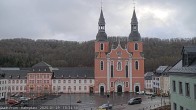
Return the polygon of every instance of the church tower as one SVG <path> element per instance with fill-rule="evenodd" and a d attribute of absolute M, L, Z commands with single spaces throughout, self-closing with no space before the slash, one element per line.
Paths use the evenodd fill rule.
<path fill-rule="evenodd" d="M 102 92 L 102 93 L 107 92 L 106 88 L 107 88 L 106 82 L 107 78 L 107 63 L 106 54 L 108 53 L 109 49 L 109 43 L 107 39 L 107 35 L 105 31 L 105 21 L 102 9 L 101 8 L 100 19 L 99 17 L 98 28 L 98 32 L 96 37 L 95 46 L 95 86 L 94 90 L 95 88 L 95 93 Z"/>
<path fill-rule="evenodd" d="M 144 91 L 144 63 L 143 46 L 143 42 L 141 41 L 141 37 L 139 32 L 138 29 L 138 22 L 136 14 L 135 9 L 134 9 L 131 21 L 131 32 L 128 38 L 128 43 L 127 45 L 129 54 L 130 53 L 132 53 L 132 79 L 133 89 L 134 91 L 132 92 Z"/>

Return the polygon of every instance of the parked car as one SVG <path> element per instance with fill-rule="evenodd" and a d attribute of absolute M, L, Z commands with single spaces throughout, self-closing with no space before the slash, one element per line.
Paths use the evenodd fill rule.
<path fill-rule="evenodd" d="M 152 93 L 151 98 L 155 98 L 155 96 L 157 95 L 153 94 Z"/>
<path fill-rule="evenodd" d="M 20 97 L 19 99 L 22 101 L 27 101 L 31 99 L 27 97 L 26 97 Z"/>
<path fill-rule="evenodd" d="M 20 106 L 21 107 L 27 107 L 28 105 L 28 101 L 21 101 Z"/>
<path fill-rule="evenodd" d="M 112 109 L 112 104 L 104 104 L 98 107 L 100 109 Z"/>
<path fill-rule="evenodd" d="M 142 98 L 141 97 L 137 97 L 135 98 L 131 98 L 128 102 L 129 105 L 136 104 L 140 104 L 142 102 Z"/>
<path fill-rule="evenodd" d="M 136 92 L 136 94 L 144 95 L 144 91 L 139 91 L 141 92 Z"/>
<path fill-rule="evenodd" d="M 147 92 L 149 91 L 145 92 L 146 95 L 151 95 L 155 93 L 151 92 Z"/>
<path fill-rule="evenodd" d="M 46 97 L 41 97 L 41 100 L 46 100 L 48 98 Z"/>
<path fill-rule="evenodd" d="M 10 99 L 6 102 L 9 104 L 16 104 L 20 102 L 14 99 Z"/>

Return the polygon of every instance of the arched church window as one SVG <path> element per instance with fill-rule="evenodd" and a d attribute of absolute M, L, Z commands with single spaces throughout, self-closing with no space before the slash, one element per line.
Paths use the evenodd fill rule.
<path fill-rule="evenodd" d="M 114 74 L 113 67 L 113 61 L 111 61 L 111 77 L 113 77 L 113 72 Z"/>
<path fill-rule="evenodd" d="M 137 61 L 135 61 L 135 69 L 138 70 L 139 70 L 139 62 Z"/>
<path fill-rule="evenodd" d="M 102 42 L 100 45 L 100 50 L 104 50 L 104 44 Z"/>
<path fill-rule="evenodd" d="M 104 68 L 104 62 L 102 60 L 100 63 L 100 70 L 103 70 Z"/>
<path fill-rule="evenodd" d="M 135 46 L 135 50 L 138 50 L 138 43 L 135 43 L 134 48 Z"/>
<path fill-rule="evenodd" d="M 118 61 L 117 64 L 117 70 L 120 71 L 122 70 L 122 62 Z"/>
<path fill-rule="evenodd" d="M 125 72 L 127 78 L 128 76 L 128 61 L 126 61 Z"/>

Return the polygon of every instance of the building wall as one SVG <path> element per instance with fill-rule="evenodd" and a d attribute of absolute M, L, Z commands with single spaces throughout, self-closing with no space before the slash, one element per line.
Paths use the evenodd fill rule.
<path fill-rule="evenodd" d="M 184 110 L 188 109 L 189 110 L 195 110 L 196 106 L 196 100 L 194 96 L 194 95 L 196 92 L 195 90 L 194 92 L 194 85 L 196 85 L 196 76 L 192 77 L 184 76 L 170 75 L 170 86 L 171 90 L 170 88 L 171 96 L 171 106 L 172 110 L 174 110 L 174 104 L 175 102 L 177 106 L 177 110 L 180 110 L 180 106 L 181 106 L 185 109 Z M 190 85 L 190 97 L 187 97 L 185 94 L 185 83 L 189 83 Z M 179 82 L 182 82 L 182 86 L 183 94 L 179 94 Z M 173 91 L 173 86 L 172 81 L 175 81 L 176 83 L 176 92 Z"/>
<path fill-rule="evenodd" d="M 160 77 L 158 76 L 154 76 L 153 79 L 152 83 L 153 81 L 153 92 L 159 95 L 160 93 Z"/>
<path fill-rule="evenodd" d="M 52 79 L 52 73 L 28 73 L 27 76 L 27 92 L 30 93 L 34 93 L 38 94 L 43 93 L 49 93 L 51 92 L 52 82 L 51 77 Z"/>
<path fill-rule="evenodd" d="M 90 87 L 94 87 L 94 79 L 52 79 L 52 93 L 89 93 L 90 91 Z"/>
<path fill-rule="evenodd" d="M 95 58 L 95 93 L 99 93 L 100 91 L 100 87 L 103 86 L 104 88 L 104 92 L 109 92 L 113 91 L 117 92 L 118 86 L 121 86 L 122 88 L 122 92 L 128 91 L 129 92 L 136 92 L 137 88 L 136 90 L 137 86 L 139 89 L 138 91 L 144 91 L 144 59 L 142 55 L 143 50 L 143 46 L 142 42 L 130 42 L 127 44 L 129 48 L 130 49 L 123 49 L 120 44 L 116 49 L 111 49 L 111 51 L 110 52 L 106 54 L 106 52 L 109 50 L 101 51 L 99 50 L 100 46 L 98 42 L 95 42 L 95 52 L 98 52 L 95 54 L 97 54 Z M 100 70 L 100 62 L 103 61 L 104 63 L 104 69 L 102 70 Z M 138 50 L 134 50 L 134 44 L 137 43 L 138 45 Z M 119 71 L 118 66 L 118 62 L 121 62 L 121 68 Z M 111 71 L 111 65 L 113 65 L 113 76 L 112 78 Z M 128 76 L 126 76 L 126 64 L 128 67 Z M 136 69 L 135 63 L 138 62 L 138 69 Z M 108 45 L 108 43 L 105 44 Z"/>
<path fill-rule="evenodd" d="M 145 89 L 150 90 L 154 89 L 153 88 L 153 85 L 152 80 L 145 80 Z"/>
<path fill-rule="evenodd" d="M 163 79 L 163 89 L 162 89 L 164 94 L 168 95 L 168 94 L 170 90 L 170 80 L 169 76 L 164 76 Z"/>
<path fill-rule="evenodd" d="M 2 98 L 6 98 L 7 94 L 6 96 L 7 86 L 7 79 L 0 79 L 0 100 Z"/>

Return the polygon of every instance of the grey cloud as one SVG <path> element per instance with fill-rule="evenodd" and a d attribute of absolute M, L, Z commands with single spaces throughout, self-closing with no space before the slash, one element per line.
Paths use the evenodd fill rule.
<path fill-rule="evenodd" d="M 100 0 L 16 0 L 0 0 L 0 39 L 8 38 L 23 37 L 35 39 L 41 39 L 39 38 L 48 39 L 76 40 L 80 41 L 89 40 L 95 39 L 97 32 L 97 23 L 99 18 L 100 10 Z M 179 37 L 194 37 L 196 34 L 196 21 L 194 20 L 195 16 L 195 8 L 194 4 L 196 4 L 194 0 L 184 1 L 186 0 L 138 0 L 136 6 L 137 15 L 140 15 L 140 11 L 139 9 L 146 6 L 163 9 L 170 9 L 175 11 L 168 20 L 168 24 L 161 23 L 158 19 L 154 18 L 150 13 L 146 15 L 139 18 L 140 34 L 145 37 L 148 36 L 164 38 L 168 35 L 168 38 L 181 36 Z M 130 32 L 130 25 L 133 8 L 132 1 L 128 0 L 103 0 L 103 6 L 104 14 L 106 21 L 106 29 L 108 36 L 128 36 Z"/>

